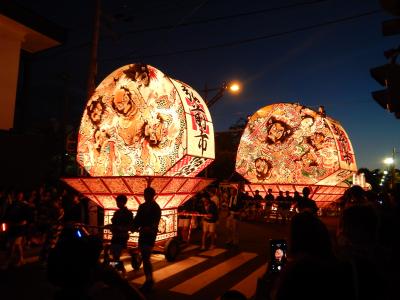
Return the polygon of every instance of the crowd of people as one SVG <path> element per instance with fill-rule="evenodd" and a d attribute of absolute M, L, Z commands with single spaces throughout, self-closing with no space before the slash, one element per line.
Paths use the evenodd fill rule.
<path fill-rule="evenodd" d="M 27 191 L 10 189 L 11 190 L 0 190 L 0 222 L 7 231 L 7 235 L 2 235 L 1 247 L 8 249 L 8 258 L 6 265 L 20 266 L 24 261 L 24 251 L 30 248 L 41 247 L 40 258 L 44 263 L 47 258 L 48 252 L 56 243 L 58 235 L 64 224 L 87 222 L 87 214 L 86 214 L 88 199 L 83 199 L 76 193 L 63 187 L 46 186 L 44 185 L 36 189 L 32 189 Z"/>
<path fill-rule="evenodd" d="M 265 197 L 261 196 L 257 189 L 252 197 L 249 192 L 241 190 L 211 188 L 196 195 L 179 207 L 179 228 L 180 238 L 186 242 L 189 235 L 189 229 L 201 228 L 203 232 L 202 237 L 202 249 L 206 249 L 206 240 L 210 237 L 210 249 L 214 248 L 217 228 L 218 224 L 223 223 L 227 230 L 227 245 L 238 245 L 238 221 L 264 221 L 268 222 L 277 221 L 287 222 L 298 212 L 308 211 L 313 214 L 317 214 L 318 208 L 314 200 L 309 198 L 310 192 L 310 188 L 306 187 L 302 190 L 302 195 L 296 191 L 292 197 L 288 191 L 285 197 L 282 191 L 275 197 L 270 188 Z"/>
<path fill-rule="evenodd" d="M 89 199 L 81 198 L 77 193 L 65 187 L 42 186 L 36 189 L 26 191 L 10 190 L 0 190 L 0 223 L 7 224 L 8 228 L 7 241 L 2 240 L 2 247 L 9 249 L 9 260 L 7 264 L 19 265 L 23 264 L 24 256 L 24 248 L 41 247 L 40 259 L 45 262 L 50 249 L 54 247 L 58 234 L 65 224 L 80 223 L 88 223 L 87 205 Z M 181 206 L 178 210 L 203 215 L 203 217 L 192 217 L 188 215 L 179 215 L 179 232 L 182 239 L 187 240 L 189 233 L 189 225 L 203 229 L 202 242 L 202 248 L 206 248 L 206 244 L 210 243 L 211 248 L 215 247 L 216 229 L 220 215 L 228 230 L 228 236 L 227 245 L 238 245 L 238 220 L 250 220 L 278 218 L 285 220 L 289 220 L 295 210 L 304 210 L 309 203 L 308 197 L 302 197 L 297 193 L 293 197 L 287 192 L 285 198 L 281 192 L 276 198 L 270 190 L 266 196 L 262 197 L 257 190 L 253 197 L 247 192 L 241 191 L 233 193 L 231 189 L 219 189 L 214 187 L 201 192 Z M 278 208 L 279 216 L 274 208 Z"/>
<path fill-rule="evenodd" d="M 390 299 L 391 293 L 395 290 L 400 268 L 400 260 L 397 254 L 400 249 L 400 238 L 398 231 L 400 220 L 400 208 L 399 199 L 392 193 L 376 195 L 365 191 L 360 186 L 353 186 L 347 190 L 339 202 L 340 212 L 338 227 L 335 233 L 330 232 L 318 216 L 318 208 L 315 202 L 309 198 L 310 190 L 307 186 L 300 195 L 280 192 L 275 197 L 271 189 L 263 198 L 257 190 L 252 197 L 246 192 L 214 187 L 201 192 L 187 201 L 179 208 L 178 233 L 183 242 L 189 242 L 190 229 L 196 228 L 201 231 L 201 249 L 212 249 L 218 244 L 224 243 L 228 246 L 237 246 L 239 242 L 238 228 L 241 220 L 253 220 L 253 216 L 261 215 L 262 219 L 268 219 L 276 206 L 279 210 L 282 218 L 290 223 L 289 252 L 279 267 L 279 271 L 272 272 L 271 266 L 258 282 L 256 299 L 274 299 L 278 300 L 295 298 L 319 299 L 323 293 L 323 299 Z M 57 238 L 66 224 L 87 222 L 86 201 L 73 192 L 63 188 L 48 188 L 42 187 L 25 193 L 21 191 L 0 191 L 0 223 L 6 223 L 8 232 L 7 248 L 9 251 L 8 264 L 21 265 L 23 261 L 25 248 L 41 246 L 40 256 L 43 261 L 54 260 Z M 155 192 L 150 188 L 145 191 L 145 202 L 140 207 L 135 217 L 126 207 L 126 195 L 116 197 L 117 209 L 110 226 L 113 235 L 111 243 L 113 257 L 118 261 L 122 250 L 126 247 L 129 236 L 128 231 L 139 231 L 139 247 L 142 257 L 146 280 L 142 290 L 151 290 L 154 284 L 150 257 L 155 241 L 161 214 L 160 208 L 154 200 Z M 98 261 L 100 255 L 98 241 L 92 241 L 89 245 L 79 245 L 89 247 Z M 224 241 L 219 240 L 217 228 L 222 225 L 228 230 Z M 114 276 L 102 270 L 105 280 L 115 281 Z M 241 296 L 232 290 L 224 296 Z M 126 289 L 123 283 L 116 280 L 117 284 Z M 132 291 L 140 297 L 139 291 Z M 62 253 L 71 245 L 66 245 Z M 94 263 L 90 268 L 97 268 Z"/>

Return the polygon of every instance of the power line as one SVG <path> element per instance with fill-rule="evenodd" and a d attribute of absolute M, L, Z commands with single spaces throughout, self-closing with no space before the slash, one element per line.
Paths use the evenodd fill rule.
<path fill-rule="evenodd" d="M 194 21 L 186 22 L 176 25 L 164 25 L 156 27 L 152 27 L 134 30 L 129 31 L 121 35 L 122 36 L 130 35 L 131 34 L 147 32 L 165 30 L 171 29 L 179 27 L 185 27 L 187 26 L 203 24 L 222 21 L 230 19 L 238 18 L 250 16 L 258 14 L 262 14 L 275 11 L 280 10 L 313 4 L 325 2 L 330 0 L 315 0 L 313 1 L 299 2 L 297 3 L 270 8 L 235 14 L 224 16 L 217 17 Z"/>
<path fill-rule="evenodd" d="M 200 20 L 188 22 L 183 22 L 179 24 L 172 24 L 166 25 L 135 30 L 129 31 L 125 33 L 120 34 L 119 37 L 124 37 L 132 34 L 139 33 L 156 31 L 167 30 L 194 25 L 198 25 L 203 24 L 231 19 L 245 17 L 254 15 L 258 14 L 262 14 L 275 11 L 280 10 L 288 9 L 302 6 L 315 4 L 325 2 L 330 0 L 316 0 L 312 1 L 299 2 L 292 4 L 280 6 L 258 10 L 230 15 L 211 18 Z M 77 45 L 72 46 L 67 49 L 63 49 L 62 52 L 64 54 L 72 51 L 81 49 L 89 46 L 91 42 L 87 41 Z M 115 60 L 122 59 L 122 56 L 117 58 L 113 58 L 110 60 Z M 109 59 L 105 59 L 106 62 Z M 59 54 L 60 52 L 55 53 Z"/>
<path fill-rule="evenodd" d="M 177 26 L 178 28 L 180 24 L 184 23 L 184 21 L 192 16 L 208 2 L 210 0 L 202 0 L 202 2 L 194 7 L 193 8 L 193 9 L 182 18 L 167 31 L 169 32 L 173 31 Z M 160 41 L 165 44 L 167 42 L 168 36 L 164 34 L 163 41 Z"/>
<path fill-rule="evenodd" d="M 273 38 L 295 33 L 301 32 L 313 29 L 327 26 L 345 22 L 372 15 L 382 12 L 383 11 L 379 9 L 346 17 L 341 18 L 334 20 L 315 24 L 290 30 L 252 38 L 244 39 L 223 43 L 202 47 L 181 50 L 148 55 L 132 57 L 132 53 L 121 56 L 117 58 L 101 59 L 103 62 L 120 60 L 123 59 L 138 59 L 160 57 L 164 56 L 168 56 L 180 54 L 197 52 L 220 48 L 229 47 L 235 46 L 258 41 Z"/>

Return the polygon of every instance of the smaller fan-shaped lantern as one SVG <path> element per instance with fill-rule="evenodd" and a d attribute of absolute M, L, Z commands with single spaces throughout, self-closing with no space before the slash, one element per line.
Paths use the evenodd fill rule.
<path fill-rule="evenodd" d="M 281 190 L 293 192 L 296 190 L 300 192 L 304 186 L 310 186 L 319 200 L 332 200 L 341 195 L 344 187 L 341 183 L 357 171 L 355 157 L 351 143 L 345 131 L 338 121 L 328 117 L 322 112 L 317 112 L 299 104 L 279 103 L 261 108 L 250 118 L 241 138 L 236 160 L 236 171 L 250 182 L 253 190 L 257 189 L 263 193 L 270 187 L 276 192 Z M 338 192 L 331 188 L 327 190 L 326 187 L 338 187 Z M 323 189 L 325 197 L 320 196 Z"/>

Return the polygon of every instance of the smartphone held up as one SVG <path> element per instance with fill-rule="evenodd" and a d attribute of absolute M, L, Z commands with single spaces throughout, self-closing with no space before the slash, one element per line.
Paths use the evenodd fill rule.
<path fill-rule="evenodd" d="M 286 240 L 280 239 L 279 240 L 275 239 L 274 240 L 270 240 L 270 251 L 271 255 L 270 262 L 270 269 L 269 267 L 270 272 L 275 273 L 276 273 L 280 272 L 286 263 L 287 259 L 287 250 L 288 248 Z"/>

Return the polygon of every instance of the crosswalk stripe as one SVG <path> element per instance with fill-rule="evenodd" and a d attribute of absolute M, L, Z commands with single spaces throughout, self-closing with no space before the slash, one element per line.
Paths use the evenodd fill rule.
<path fill-rule="evenodd" d="M 157 282 L 161 281 L 165 279 L 173 276 L 180 272 L 181 272 L 187 269 L 203 262 L 208 259 L 206 258 L 205 258 L 193 256 L 186 259 L 177 262 L 160 269 L 154 272 L 153 273 L 154 280 Z M 145 276 L 142 276 L 132 280 L 131 282 L 135 283 L 140 284 L 144 283 L 145 279 Z"/>
<path fill-rule="evenodd" d="M 227 249 L 220 248 L 217 248 L 213 249 L 199 253 L 202 255 L 205 256 L 213 257 L 218 256 L 218 255 L 227 251 Z"/>
<path fill-rule="evenodd" d="M 151 260 L 154 262 L 156 262 L 164 260 L 165 258 L 164 254 L 154 253 L 151 256 Z M 131 256 L 125 255 L 126 256 L 121 256 L 120 259 L 122 261 L 125 263 L 130 263 Z"/>
<path fill-rule="evenodd" d="M 238 283 L 233 287 L 232 288 L 233 290 L 237 290 L 241 292 L 249 299 L 255 294 L 257 285 L 257 279 L 263 275 L 266 271 L 266 265 L 263 265 L 244 279 Z"/>
<path fill-rule="evenodd" d="M 191 245 L 189 246 L 188 246 L 181 251 L 181 253 L 187 252 L 198 248 L 200 247 L 197 245 Z"/>
<path fill-rule="evenodd" d="M 128 272 L 132 272 L 133 270 L 133 268 L 131 264 L 129 263 L 125 264 L 124 262 L 125 271 Z"/>
<path fill-rule="evenodd" d="M 181 283 L 170 289 L 172 291 L 188 295 L 192 295 L 212 282 L 218 279 L 242 265 L 258 255 L 254 253 L 243 252 L 203 272 Z"/>
<path fill-rule="evenodd" d="M 156 253 L 158 254 L 152 254 L 151 256 L 151 260 L 154 261 L 160 261 L 165 260 L 165 256 L 166 255 L 162 254 Z"/>

